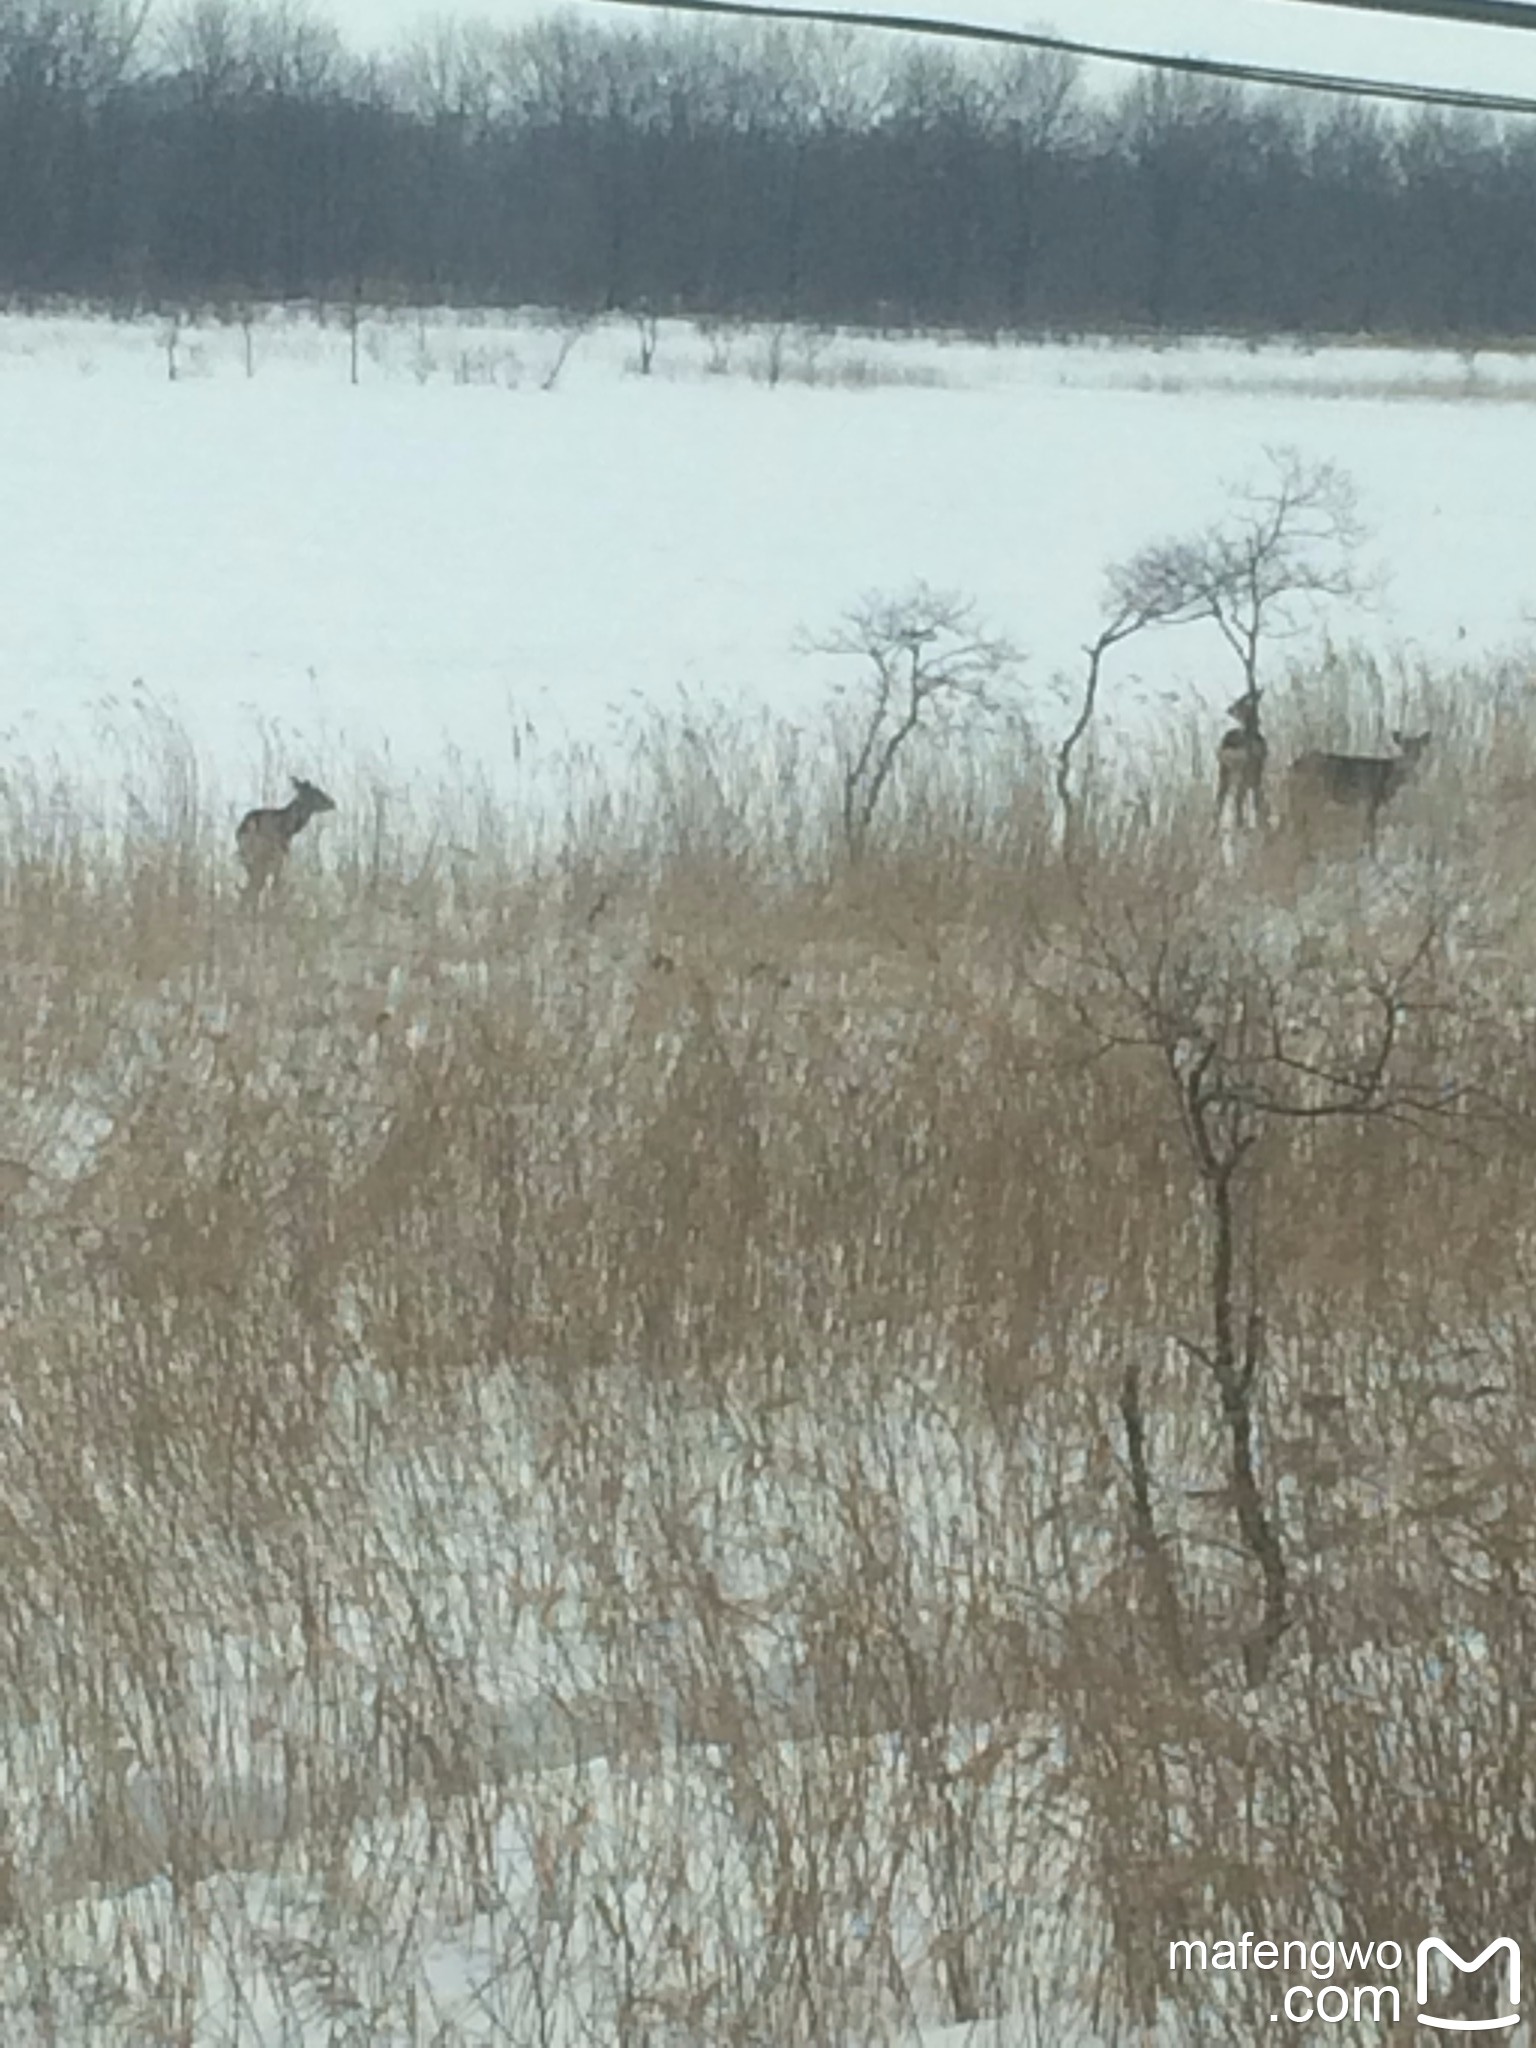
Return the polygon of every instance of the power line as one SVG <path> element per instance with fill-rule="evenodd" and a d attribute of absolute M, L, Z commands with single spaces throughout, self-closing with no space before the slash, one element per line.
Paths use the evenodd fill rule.
<path fill-rule="evenodd" d="M 711 15 L 819 23 L 1052 52 L 1087 59 L 1242 83 L 1401 103 L 1513 115 L 1536 115 L 1536 99 L 1243 63 L 1232 60 L 1160 53 L 1122 46 L 1100 45 L 1040 32 L 1007 29 L 971 22 L 857 11 L 824 5 L 798 7 L 771 0 L 606 0 L 608 4 Z M 1390 0 L 1391 11 L 1422 13 L 1432 4 L 1442 11 L 1454 6 L 1491 8 L 1494 0 Z M 1321 4 L 1387 7 L 1389 0 L 1321 0 Z M 1536 21 L 1509 22 L 1499 15 L 1502 24 L 1536 28 Z"/>
<path fill-rule="evenodd" d="M 1527 0 L 1305 0 L 1305 4 L 1339 7 L 1353 10 L 1432 19 L 1463 25 L 1478 25 L 1536 32 L 1536 7 Z"/>

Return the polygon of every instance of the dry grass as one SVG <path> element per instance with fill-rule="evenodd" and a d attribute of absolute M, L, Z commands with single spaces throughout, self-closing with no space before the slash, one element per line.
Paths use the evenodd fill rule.
<path fill-rule="evenodd" d="M 417 809 L 352 800 L 310 832 L 274 905 L 242 915 L 226 832 L 173 736 L 135 768 L 138 810 L 109 831 L 74 785 L 15 771 L 0 789 L 0 942 L 8 968 L 0 1096 L 0 1544 L 0 2008 L 7 2042 L 466 2041 L 746 2044 L 898 2040 L 934 2020 L 993 2020 L 1006 2041 L 1251 2039 L 1277 1980 L 1170 1977 L 1167 1941 L 1251 1929 L 1278 1938 L 1519 1935 L 1533 1877 L 1531 1412 L 1535 726 L 1518 677 L 1380 677 L 1355 657 L 1274 693 L 1275 748 L 1373 739 L 1403 704 L 1440 734 L 1433 771 L 1399 801 L 1376 862 L 1211 838 L 1213 730 L 1137 798 L 1096 792 L 1076 873 L 1061 870 L 1043 768 L 1024 747 L 912 765 L 857 865 L 837 845 L 835 780 L 803 742 L 712 729 L 650 739 L 628 792 L 583 792 L 561 829 L 520 847 L 488 801 Z M 1245 1430 L 1255 1476 L 1245 1497 L 1232 1457 Z"/>

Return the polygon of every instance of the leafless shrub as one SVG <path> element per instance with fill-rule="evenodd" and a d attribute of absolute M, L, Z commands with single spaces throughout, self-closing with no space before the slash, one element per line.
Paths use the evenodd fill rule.
<path fill-rule="evenodd" d="M 896 360 L 884 362 L 868 355 L 855 354 L 841 356 L 819 366 L 816 381 L 843 390 L 868 390 L 889 388 L 938 389 L 946 383 L 944 373 L 934 365 L 906 363 Z"/>
<path fill-rule="evenodd" d="M 650 307 L 642 305 L 635 308 L 632 315 L 637 337 L 636 369 L 641 376 L 648 377 L 652 374 L 660 338 L 660 318 Z"/>
<path fill-rule="evenodd" d="M 453 381 L 461 387 L 495 385 L 510 389 L 515 388 L 519 380 L 520 364 L 515 351 L 491 345 L 460 347 L 454 360 Z"/>
<path fill-rule="evenodd" d="M 954 592 L 935 592 L 920 584 L 902 597 L 871 596 L 862 601 L 830 635 L 806 642 L 806 652 L 857 659 L 864 667 L 859 681 L 846 693 L 842 756 L 842 820 L 847 847 L 856 859 L 863 852 L 877 807 L 898 763 L 920 735 L 1001 710 L 1021 659 L 1009 642 L 978 630 L 974 606 Z"/>
<path fill-rule="evenodd" d="M 753 377 L 767 384 L 770 389 L 778 387 L 784 375 L 787 345 L 791 331 L 787 324 L 781 321 L 770 325 L 763 330 L 758 353 L 753 368 Z"/>
<path fill-rule="evenodd" d="M 728 374 L 731 366 L 732 350 L 742 331 L 736 323 L 718 319 L 702 317 L 695 322 L 696 332 L 707 347 L 706 370 L 709 375 L 718 376 Z"/>
<path fill-rule="evenodd" d="M 179 355 L 182 325 L 182 315 L 178 311 L 167 317 L 161 329 L 160 344 L 165 356 L 168 382 L 177 382 L 179 374 Z"/>

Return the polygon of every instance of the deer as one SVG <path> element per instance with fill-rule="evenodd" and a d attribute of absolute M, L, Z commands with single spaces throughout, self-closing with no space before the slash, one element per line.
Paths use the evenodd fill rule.
<path fill-rule="evenodd" d="M 1374 848 L 1379 817 L 1383 808 L 1415 774 L 1433 736 L 1429 730 L 1416 735 L 1393 731 L 1392 740 L 1399 752 L 1391 757 L 1356 756 L 1314 751 L 1299 756 L 1290 768 L 1290 791 L 1293 807 L 1300 815 L 1314 814 L 1325 805 L 1363 815 L 1367 843 Z"/>
<path fill-rule="evenodd" d="M 336 809 L 333 799 L 313 783 L 294 776 L 294 797 L 283 807 L 254 809 L 245 815 L 236 831 L 236 848 L 247 874 L 246 897 L 253 902 L 281 874 L 293 840 L 314 816 Z"/>
<path fill-rule="evenodd" d="M 1266 816 L 1264 781 L 1268 747 L 1259 725 L 1260 692 L 1254 688 L 1228 706 L 1228 714 L 1235 722 L 1218 743 L 1217 828 L 1229 803 L 1234 821 L 1241 827 L 1246 819 L 1251 824 L 1263 824 Z"/>

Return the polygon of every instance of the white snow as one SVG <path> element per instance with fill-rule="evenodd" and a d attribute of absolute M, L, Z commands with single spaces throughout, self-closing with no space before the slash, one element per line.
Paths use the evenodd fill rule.
<path fill-rule="evenodd" d="M 926 582 L 974 597 L 985 620 L 1025 649 L 1030 702 L 1047 719 L 1097 625 L 1106 565 L 1221 515 L 1227 486 L 1262 471 L 1265 447 L 1288 445 L 1353 475 L 1387 585 L 1375 617 L 1341 611 L 1319 623 L 1376 646 L 1467 658 L 1521 641 L 1528 625 L 1536 512 L 1536 364 L 1523 357 L 1231 344 L 990 346 L 954 341 L 663 331 L 655 376 L 633 374 L 633 333 L 620 321 L 583 336 L 547 392 L 562 334 L 534 318 L 378 316 L 365 323 L 354 389 L 344 325 L 273 313 L 255 326 L 250 379 L 238 326 L 184 328 L 169 381 L 165 323 L 58 315 L 0 321 L 0 553 L 9 574 L 0 620 L 0 733 L 29 756 L 104 748 L 115 769 L 139 702 L 179 717 L 236 802 L 261 770 L 372 753 L 388 775 L 438 769 L 450 753 L 510 785 L 519 735 L 614 744 L 637 708 L 691 698 L 799 712 L 823 702 L 835 665 L 795 651 L 865 594 Z M 1140 724 L 1186 692 L 1225 703 L 1230 659 L 1213 636 L 1189 632 L 1140 641 L 1106 687 L 1106 721 Z M 764 382 L 777 344 L 783 380 Z"/>
<path fill-rule="evenodd" d="M 390 777 L 432 777 L 454 758 L 512 789 L 526 735 L 616 750 L 635 712 L 690 698 L 805 715 L 822 705 L 835 669 L 794 649 L 868 591 L 952 586 L 1024 647 L 1036 714 L 1057 715 L 1049 684 L 1095 632 L 1106 565 L 1220 516 L 1226 483 L 1254 475 L 1267 447 L 1289 445 L 1352 474 L 1389 583 L 1376 616 L 1323 618 L 1335 633 L 1460 660 L 1517 644 L 1526 630 L 1536 517 L 1536 363 L 1352 347 L 1039 345 L 664 330 L 655 376 L 635 375 L 622 322 L 586 334 L 547 391 L 563 337 L 553 322 L 442 315 L 369 318 L 354 388 L 344 326 L 275 313 L 256 324 L 251 378 L 238 326 L 185 328 L 170 381 L 166 325 L 60 313 L 0 320 L 1 727 L 8 756 L 61 757 L 130 782 L 171 718 L 186 725 L 197 775 L 237 806 L 292 766 L 319 774 L 370 755 Z M 356 1600 L 336 1603 L 324 1652 L 327 1709 L 354 1712 L 365 1765 L 369 1714 L 416 1712 L 406 1680 L 386 1689 L 391 1649 L 425 1629 L 503 1799 L 485 1849 L 494 1905 L 416 1894 L 421 1803 L 387 1798 L 357 1816 L 348 1850 L 398 1874 L 399 1915 L 383 1928 L 346 1927 L 344 1870 L 321 1885 L 263 1864 L 292 1821 L 275 1752 L 305 1730 L 271 1723 L 272 1756 L 230 1734 L 205 1765 L 205 1836 L 228 1853 L 220 1873 L 197 1872 L 196 1962 L 178 1956 L 187 1905 L 166 1880 L 168 1800 L 125 1743 L 120 1786 L 61 1788 L 32 1873 L 82 1961 L 35 2038 L 126 2040 L 177 1967 L 212 2041 L 394 2040 L 380 2015 L 408 2007 L 421 2040 L 596 2039 L 615 2009 L 602 1916 L 623 1910 L 662 1948 L 655 1843 L 685 1844 L 678 1882 L 722 1885 L 729 1899 L 680 1912 L 679 1983 L 750 1969 L 761 1932 L 748 1771 L 721 1745 L 666 1724 L 639 1763 L 625 1755 L 584 1625 L 574 1537 L 541 1514 L 535 1452 L 508 1416 L 485 1416 L 487 1446 L 376 1472 L 380 1519 L 400 1548 L 393 1580 L 359 1551 Z M 716 1436 L 678 1448 L 698 1492 L 701 1551 L 728 1598 L 755 1612 L 770 1741 L 760 1762 L 819 1795 L 848 1766 L 835 1737 L 796 1757 L 803 1645 L 775 1612 L 774 1544 L 817 1541 L 815 1499 Z M 1095 2040 L 1066 1994 L 1082 1937 L 1065 1906 L 1072 1844 L 1054 1871 L 993 1865 L 1016 1915 L 1038 1914 L 1039 2017 L 939 2030 L 892 2012 L 892 2041 Z M 1184 702 L 1224 703 L 1231 661 L 1213 635 L 1145 639 L 1107 685 L 1106 715 L 1134 732 Z M 849 1440 L 905 1475 L 935 1569 L 979 1481 L 1016 1483 L 1017 1473 L 957 1471 L 942 1429 L 916 1420 L 897 1442 Z M 213 1730 L 255 1728 L 315 1646 L 261 1644 L 213 1644 L 195 1685 Z M 27 1106 L 63 1182 L 83 1173 L 149 1040 L 78 1093 Z M 90 1881 L 81 1810 L 111 1796 L 139 1859 L 115 1892 Z M 592 1874 L 579 1926 L 548 1922 L 541 1859 L 578 1844 Z M 895 1736 L 862 1745 L 878 1814 L 910 1764 Z M 362 1363 L 334 1389 L 359 1429 L 390 1398 Z M 922 1884 L 891 1908 L 914 1978 L 924 1957 Z M 1017 1800 L 1048 1766 L 1049 1730 L 1036 1756 L 1008 1760 Z M 680 2015 L 657 2013 L 653 2041 L 703 2042 Z M 391 1012 L 411 1000 L 403 970 L 388 970 L 378 1000 Z M 864 1927 L 851 1903 L 844 1958 L 853 1972 Z M 681 1661 L 659 1619 L 658 1669 Z M 957 1766 L 986 1726 L 954 1731 Z"/>

